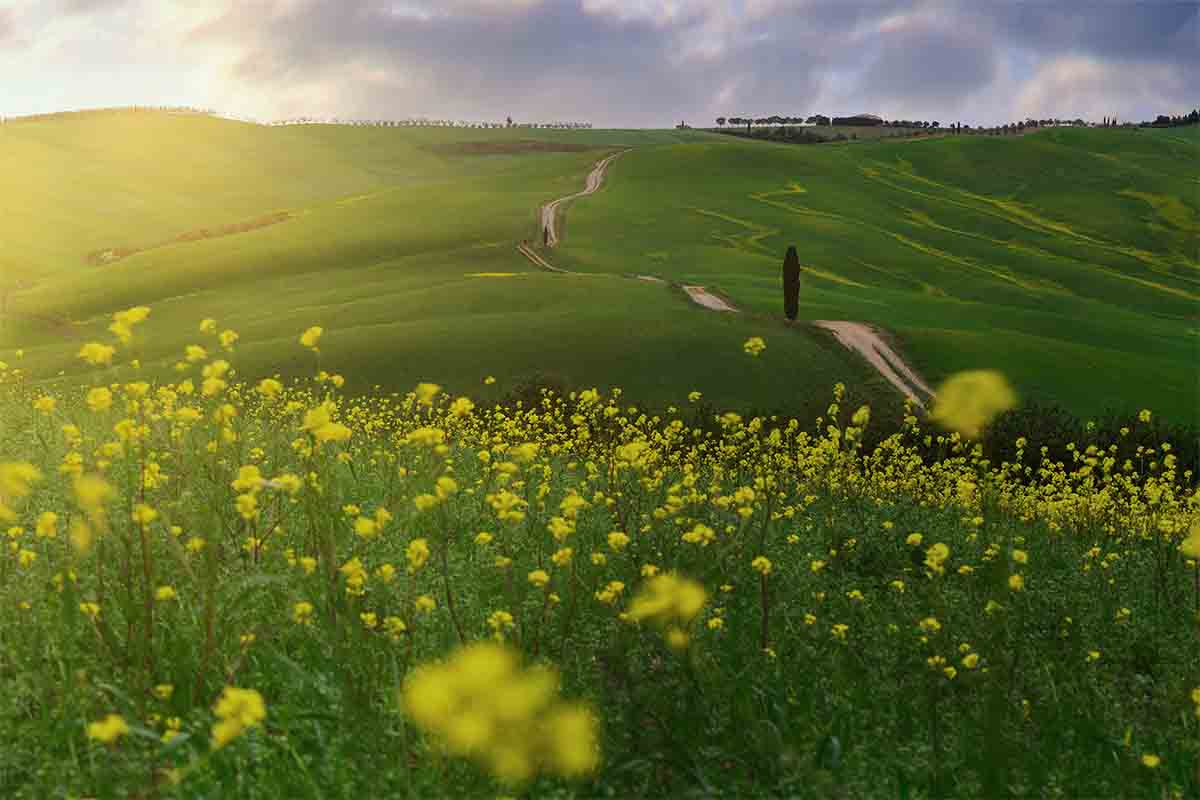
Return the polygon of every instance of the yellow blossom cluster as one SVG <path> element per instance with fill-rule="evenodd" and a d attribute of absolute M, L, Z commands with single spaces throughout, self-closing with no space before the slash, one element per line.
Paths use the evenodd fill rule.
<path fill-rule="evenodd" d="M 412 672 L 402 688 L 401 699 L 405 711 L 423 729 L 433 735 L 450 754 L 472 758 L 505 783 L 520 784 L 543 772 L 572 777 L 591 773 L 599 764 L 596 717 L 586 706 L 568 704 L 558 700 L 559 681 L 555 672 L 545 667 L 522 668 L 516 652 L 498 643 L 475 643 L 460 649 L 444 662 L 422 665 Z M 496 616 L 496 627 L 504 627 L 507 619 Z"/>

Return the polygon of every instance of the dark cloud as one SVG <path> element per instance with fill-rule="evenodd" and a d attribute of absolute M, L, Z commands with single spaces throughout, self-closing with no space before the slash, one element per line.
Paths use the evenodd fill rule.
<path fill-rule="evenodd" d="M 1197 46 L 1200 42 L 1200 5 L 1193 0 L 1186 2 L 1097 2 L 1093 0 L 1059 0 L 1053 3 L 986 3 L 981 9 L 981 15 L 994 21 L 999 34 L 1010 42 L 1044 53 L 1082 53 L 1105 59 L 1160 62 L 1171 60 L 1197 62 Z"/>
<path fill-rule="evenodd" d="M 1200 69 L 1195 45 L 1200 33 L 1197 3 L 1061 0 L 1033 3 L 992 0 L 442 0 L 140 0 L 57 0 L 56 10 L 97 16 L 125 5 L 133 24 L 111 29 L 114 48 L 125 30 L 170 30 L 180 37 L 167 62 L 178 56 L 217 74 L 197 83 L 217 88 L 195 102 L 268 117 L 327 114 L 342 117 L 397 117 L 413 115 L 474 119 L 584 119 L 603 126 L 661 126 L 682 119 L 700 125 L 719 115 L 877 112 L 890 117 L 961 119 L 980 125 L 1006 121 L 1017 107 L 1046 106 L 1061 94 L 1132 117 L 1169 111 L 1148 105 L 1195 103 L 1183 88 Z M 179 22 L 206 8 L 225 9 L 193 29 L 181 32 Z M 1116 64 L 1125 65 L 1127 80 L 1106 94 Z M 1155 80 L 1155 91 L 1139 95 L 1129 87 L 1141 80 Z M 139 24 L 155 12 L 159 26 Z"/>
<path fill-rule="evenodd" d="M 997 60 L 995 49 L 989 40 L 979 37 L 964 37 L 947 30 L 930 30 L 926 29 L 882 35 L 878 47 L 878 55 L 862 76 L 858 89 L 866 105 L 872 107 L 906 104 L 932 113 L 941 110 L 948 112 L 956 111 L 968 96 L 990 85 L 996 76 Z"/>
<path fill-rule="evenodd" d="M 752 110 L 804 112 L 820 88 L 823 67 L 841 55 L 829 52 L 829 38 L 862 21 L 866 12 L 834 2 L 743 24 L 737 19 L 716 20 L 695 11 L 666 23 L 652 17 L 583 12 L 581 5 L 553 0 L 535 7 L 485 14 L 443 14 L 425 19 L 394 15 L 368 0 L 345 0 L 339 4 L 308 2 L 281 12 L 279 6 L 240 3 L 221 18 L 193 32 L 191 39 L 196 44 L 238 42 L 244 54 L 230 67 L 233 77 L 258 87 L 328 79 L 358 60 L 419 77 L 419 87 L 361 87 L 343 100 L 342 114 L 429 113 L 471 117 L 516 114 L 590 120 L 598 124 L 660 125 L 669 119 Z M 733 87 L 718 103 L 721 87 Z"/>
<path fill-rule="evenodd" d="M 664 111 L 692 110 L 704 98 L 704 82 L 696 80 L 703 72 L 670 67 L 662 38 L 650 24 L 629 24 L 585 15 L 562 3 L 550 3 L 529 13 L 480 16 L 439 16 L 425 20 L 388 14 L 372 3 L 350 1 L 340 4 L 311 4 L 272 18 L 270 26 L 254 26 L 244 6 L 238 6 L 216 22 L 194 32 L 193 42 L 239 40 L 245 50 L 231 71 L 240 80 L 260 86 L 322 80 L 346 72 L 349 62 L 367 62 L 414 78 L 404 90 L 387 85 L 359 91 L 346 115 L 437 113 L 458 117 L 503 116 L 508 113 L 578 119 L 635 118 L 643 125 L 662 118 Z"/>

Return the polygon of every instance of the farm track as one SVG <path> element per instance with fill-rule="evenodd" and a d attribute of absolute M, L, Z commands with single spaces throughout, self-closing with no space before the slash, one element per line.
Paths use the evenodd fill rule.
<path fill-rule="evenodd" d="M 842 345 L 862 355 L 876 371 L 904 395 L 913 399 L 922 409 L 927 408 L 916 392 L 919 387 L 930 399 L 935 393 L 908 364 L 881 338 L 878 331 L 870 325 L 849 321 L 814 320 L 812 324 L 830 331 Z"/>
<path fill-rule="evenodd" d="M 815 320 L 811 324 L 831 332 L 844 347 L 859 354 L 884 378 L 903 395 L 911 399 L 921 408 L 926 409 L 925 403 L 918 393 L 918 389 L 929 399 L 934 398 L 934 392 L 912 367 L 880 336 L 881 331 L 864 323 L 840 320 Z M 617 157 L 629 151 L 625 150 L 609 156 L 597 163 L 589 176 L 584 190 L 544 205 L 541 209 L 540 217 L 547 247 L 556 247 L 558 240 L 555 225 L 557 211 L 562 204 L 579 197 L 594 193 L 601 186 L 608 164 Z M 708 310 L 731 313 L 740 313 L 740 309 L 700 285 L 678 283 L 647 274 L 632 274 L 625 277 L 668 285 L 682 290 L 692 302 Z M 554 266 L 524 241 L 516 246 L 519 252 L 538 267 L 555 273 L 575 275 L 587 274 L 570 271 Z"/>
<path fill-rule="evenodd" d="M 540 216 L 543 230 L 547 232 L 547 247 L 557 246 L 558 238 L 555 224 L 558 210 L 564 204 L 574 199 L 591 194 L 598 190 L 603 180 L 604 174 L 609 164 L 616 158 L 630 150 L 626 149 L 605 158 L 597 163 L 587 178 L 585 188 L 579 192 L 553 201 L 542 207 Z"/>

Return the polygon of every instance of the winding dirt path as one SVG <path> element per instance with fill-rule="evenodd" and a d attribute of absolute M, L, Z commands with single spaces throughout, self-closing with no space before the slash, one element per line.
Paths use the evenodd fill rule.
<path fill-rule="evenodd" d="M 872 367 L 902 394 L 911 399 L 923 409 L 927 408 L 918 391 L 923 392 L 927 400 L 934 398 L 934 393 L 920 376 L 882 339 L 878 330 L 867 324 L 849 321 L 814 320 L 812 324 L 830 331 L 842 345 L 864 357 Z M 597 163 L 588 177 L 585 190 L 553 201 L 541 207 L 541 221 L 548 247 L 555 247 L 558 242 L 555 224 L 557 212 L 561 205 L 573 199 L 594 193 L 601 186 L 607 166 L 628 149 L 609 156 Z M 694 303 L 712 311 L 737 313 L 741 311 L 722 298 L 711 293 L 702 285 L 680 285 L 670 282 L 672 286 L 681 288 Z M 579 274 L 552 265 L 539 253 L 523 241 L 518 246 L 518 251 L 538 267 L 560 274 Z M 656 276 L 639 274 L 630 277 L 649 282 L 669 283 Z"/>
<path fill-rule="evenodd" d="M 913 387 L 921 389 L 930 400 L 935 393 L 916 373 L 879 335 L 876 329 L 866 324 L 848 321 L 817 320 L 812 323 L 831 332 L 842 345 L 861 354 L 879 373 L 904 395 L 913 399 L 923 409 L 927 408 Z"/>
<path fill-rule="evenodd" d="M 603 180 L 605 171 L 610 163 L 616 158 L 630 150 L 627 149 L 611 155 L 598 162 L 588 176 L 584 190 L 553 201 L 543 206 L 541 210 L 541 226 L 543 230 L 548 231 L 547 242 L 547 247 L 555 247 L 558 242 L 556 227 L 556 216 L 561 205 L 579 197 L 591 194 L 598 190 Z"/>
<path fill-rule="evenodd" d="M 537 266 L 552 272 L 563 274 L 577 274 L 572 272 L 552 265 L 534 251 L 526 243 L 522 243 L 517 246 L 518 251 Z"/>

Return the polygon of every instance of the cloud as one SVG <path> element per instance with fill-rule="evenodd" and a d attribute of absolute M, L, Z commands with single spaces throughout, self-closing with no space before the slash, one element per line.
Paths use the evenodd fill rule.
<path fill-rule="evenodd" d="M 1093 0 L 1059 0 L 1053 3 L 986 3 L 981 10 L 982 16 L 992 21 L 998 34 L 1007 40 L 1033 50 L 1050 54 L 1078 53 L 1109 61 L 1175 62 L 1197 64 L 1197 43 L 1200 39 L 1200 5 L 1193 1 L 1164 0 L 1157 2 L 1098 3 Z"/>
<path fill-rule="evenodd" d="M 1065 56 L 1045 62 L 1021 89 L 1013 105 L 1019 117 L 1047 117 L 1096 119 L 1102 116 L 1115 114 L 1121 119 L 1127 119 L 1122 110 L 1138 105 L 1159 109 L 1164 113 L 1177 113 L 1190 100 L 1194 100 L 1194 85 L 1170 65 L 1162 64 L 1131 65 L 1105 62 L 1089 56 Z"/>
<path fill-rule="evenodd" d="M 874 33 L 862 47 L 864 58 L 872 59 L 854 89 L 864 107 L 881 109 L 885 116 L 898 117 L 900 108 L 919 109 L 921 118 L 957 111 L 972 94 L 989 86 L 996 78 L 999 57 L 996 46 L 988 35 L 966 20 L 955 20 L 929 13 L 910 13 L 886 16 L 875 27 Z"/>
<path fill-rule="evenodd" d="M 59 7 L 63 13 L 70 15 L 88 15 L 110 11 L 128 4 L 129 0 L 59 0 Z"/>
<path fill-rule="evenodd" d="M 15 12 L 11 9 L 0 8 L 0 43 L 4 43 L 16 38 Z"/>
<path fill-rule="evenodd" d="M 34 30 L 42 62 L 27 65 L 29 80 L 47 82 L 39 96 L 34 85 L 24 95 L 33 103 L 41 96 L 83 107 L 99 83 L 139 104 L 190 91 L 192 103 L 265 118 L 310 115 L 377 118 L 416 115 L 468 119 L 587 120 L 602 126 L 663 126 L 682 119 L 701 125 L 720 115 L 879 113 L 890 118 L 960 119 L 976 124 L 998 124 L 1063 98 L 1131 118 L 1176 112 L 1189 103 L 1181 78 L 1200 71 L 1194 44 L 1200 34 L 1195 3 L 1096 3 L 1092 0 L 1059 0 L 1054 3 L 1003 3 L 992 0 L 640 0 L 60 0 L 56 3 L 15 0 L 40 9 Z M 1137 80 L 1152 81 L 1151 91 L 1140 93 L 1129 88 Z M 87 43 L 102 33 L 103 45 Z"/>

